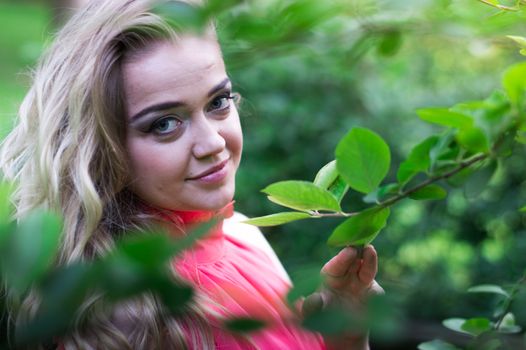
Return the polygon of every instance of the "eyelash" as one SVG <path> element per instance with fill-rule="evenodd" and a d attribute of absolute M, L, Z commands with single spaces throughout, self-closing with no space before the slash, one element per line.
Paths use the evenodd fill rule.
<path fill-rule="evenodd" d="M 216 96 L 210 104 L 210 105 L 216 101 L 223 99 L 231 100 L 235 100 L 237 98 L 237 94 L 233 94 L 230 92 L 220 95 Z M 228 110 L 229 108 L 230 110 L 230 104 L 228 104 L 228 105 L 222 108 L 214 109 L 209 109 L 209 111 L 219 111 L 219 112 Z"/>

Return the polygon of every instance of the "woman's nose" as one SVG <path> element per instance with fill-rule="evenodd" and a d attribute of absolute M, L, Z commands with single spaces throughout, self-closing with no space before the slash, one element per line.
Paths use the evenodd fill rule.
<path fill-rule="evenodd" d="M 215 155 L 220 153 L 226 148 L 226 141 L 220 134 L 218 126 L 206 118 L 202 118 L 200 121 L 194 124 L 193 137 L 193 155 L 199 159 Z"/>

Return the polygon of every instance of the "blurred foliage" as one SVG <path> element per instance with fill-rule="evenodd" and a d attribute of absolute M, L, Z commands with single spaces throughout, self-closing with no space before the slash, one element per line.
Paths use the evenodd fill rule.
<path fill-rule="evenodd" d="M 524 11 L 506 11 L 475 1 L 445 0 L 353 0 L 317 1 L 311 12 L 301 6 L 315 1 L 298 1 L 301 22 L 294 19 L 295 10 L 289 1 L 268 0 L 240 2 L 230 11 L 222 12 L 218 27 L 227 65 L 235 87 L 244 97 L 241 106 L 245 142 L 244 157 L 238 176 L 236 199 L 238 209 L 250 216 L 266 215 L 280 210 L 258 191 L 275 181 L 294 179 L 312 181 L 319 167 L 331 160 L 337 143 L 352 126 L 367 127 L 379 133 L 391 147 L 392 162 L 398 164 L 406 158 L 412 146 L 438 129 L 418 120 L 415 111 L 423 107 L 452 105 L 460 101 L 481 100 L 500 86 L 500 77 L 507 66 L 523 60 L 514 42 L 505 35 L 523 36 Z M 501 163 L 488 185 L 451 189 L 446 200 L 424 204 L 405 200 L 397 206 L 384 233 L 374 242 L 380 257 L 379 281 L 405 312 L 404 317 L 424 323 L 454 316 L 472 317 L 491 314 L 493 306 L 486 296 L 463 293 L 469 286 L 482 283 L 507 284 L 517 280 L 526 265 L 524 215 L 516 210 L 526 204 L 525 155 L 522 147 L 513 150 L 513 154 Z M 0 50 L 0 133 L 5 134 L 27 85 L 22 75 L 35 61 L 51 30 L 49 9 L 42 3 L 2 1 L 0 7 Z M 336 252 L 323 243 L 339 220 L 335 219 L 305 221 L 263 230 L 284 264 L 292 272 L 308 264 L 320 266 Z M 362 210 L 361 196 L 351 194 L 343 210 Z M 519 324 L 526 324 L 526 315 L 519 309 L 514 311 Z M 256 21 L 248 21 L 247 13 L 257 14 Z M 513 7 L 516 1 L 499 1 L 503 5 Z M 395 181 L 397 175 L 392 171 L 386 178 Z"/>

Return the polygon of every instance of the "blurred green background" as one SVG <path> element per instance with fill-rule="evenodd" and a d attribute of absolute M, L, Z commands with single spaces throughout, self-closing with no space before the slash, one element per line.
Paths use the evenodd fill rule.
<path fill-rule="evenodd" d="M 315 29 L 303 32 L 286 47 L 248 52 L 249 64 L 229 61 L 236 49 L 227 40 L 236 37 L 226 28 L 218 27 L 224 42 L 226 62 L 236 90 L 243 95 L 241 111 L 245 142 L 244 158 L 238 174 L 236 208 L 248 216 L 265 215 L 279 211 L 279 207 L 267 201 L 260 190 L 272 182 L 289 179 L 312 180 L 320 167 L 334 158 L 333 152 L 338 141 L 352 125 L 367 127 L 382 135 L 391 147 L 393 163 L 400 164 L 412 146 L 435 130 L 417 118 L 415 108 L 436 106 L 449 106 L 457 102 L 482 99 L 500 87 L 500 76 L 508 65 L 525 59 L 506 35 L 524 35 L 525 14 L 521 12 L 501 12 L 478 1 L 426 0 L 387 1 L 373 0 L 350 0 L 344 2 L 344 12 L 322 21 Z M 451 189 L 447 199 L 439 202 L 415 202 L 407 200 L 396 206 L 385 230 L 374 243 L 380 257 L 379 281 L 400 306 L 400 348 L 414 348 L 415 342 L 453 335 L 441 328 L 440 321 L 446 317 L 487 315 L 495 300 L 483 295 L 468 295 L 465 290 L 471 285 L 483 283 L 509 284 L 518 279 L 526 265 L 525 216 L 517 210 L 526 203 L 524 149 L 515 149 L 514 154 L 501 165 L 497 174 L 485 188 Z M 4 1 L 0 3 L 0 136 L 5 135 L 11 127 L 17 107 L 30 83 L 28 74 L 57 26 L 54 20 L 58 16 L 51 3 L 43 1 Z M 321 265 L 336 253 L 324 243 L 339 219 L 305 221 L 263 230 L 287 269 L 292 273 L 307 265 Z M 342 205 L 349 210 L 363 208 L 362 198 L 350 196 Z M 383 342 L 376 338 L 377 347 L 393 348 L 395 340 L 388 338 Z M 519 324 L 526 325 L 526 312 L 516 309 Z"/>

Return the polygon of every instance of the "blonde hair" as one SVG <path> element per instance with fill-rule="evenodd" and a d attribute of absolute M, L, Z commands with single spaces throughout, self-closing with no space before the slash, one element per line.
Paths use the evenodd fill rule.
<path fill-rule="evenodd" d="M 1 168 L 6 179 L 13 181 L 18 185 L 13 197 L 18 220 L 35 208 L 43 208 L 61 213 L 64 220 L 63 237 L 57 264 L 67 264 L 77 260 L 88 260 L 106 254 L 112 248 L 117 237 L 131 228 L 144 228 L 149 220 L 138 209 L 137 200 L 126 188 L 129 181 L 124 140 L 121 62 L 151 43 L 160 40 L 177 40 L 177 33 L 158 15 L 151 11 L 154 0 L 95 0 L 77 13 L 58 33 L 53 43 L 41 59 L 33 75 L 33 83 L 20 108 L 18 124 L 5 140 L 0 153 Z M 83 309 L 89 311 L 89 325 L 62 340 L 66 349 L 122 349 L 183 348 L 187 346 L 202 349 L 214 348 L 210 325 L 206 322 L 203 309 L 194 303 L 186 317 L 177 319 L 165 316 L 156 298 L 151 295 L 144 295 L 121 304 L 117 312 L 109 317 L 98 301 L 100 297 L 95 296 L 83 305 Z M 38 310 L 38 299 L 33 290 L 16 312 L 17 323 L 27 320 Z M 125 333 L 118 325 L 120 320 L 133 324 L 134 328 Z M 189 339 L 184 339 L 185 330 L 190 331 Z M 196 4 L 195 0 L 187 0 L 183 2 Z"/>

